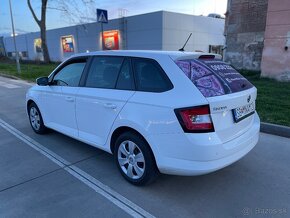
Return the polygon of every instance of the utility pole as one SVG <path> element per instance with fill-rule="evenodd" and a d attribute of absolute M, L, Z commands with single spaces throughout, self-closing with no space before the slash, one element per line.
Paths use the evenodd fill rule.
<path fill-rule="evenodd" d="M 19 58 L 19 54 L 17 50 L 16 43 L 16 39 L 14 27 L 13 16 L 12 11 L 11 0 L 9 0 L 10 12 L 11 17 L 12 31 L 14 43 L 14 48 L 16 56 L 16 62 L 18 74 L 22 73 L 21 72 Z"/>

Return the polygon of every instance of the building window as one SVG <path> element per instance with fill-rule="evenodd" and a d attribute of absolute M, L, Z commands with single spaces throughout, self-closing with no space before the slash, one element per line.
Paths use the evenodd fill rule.
<path fill-rule="evenodd" d="M 26 51 L 22 51 L 20 56 L 23 58 L 27 58 L 28 56 L 28 52 Z"/>
<path fill-rule="evenodd" d="M 61 37 L 62 48 L 64 53 L 67 53 L 74 52 L 74 49 L 73 36 L 65 36 Z"/>
<path fill-rule="evenodd" d="M 34 44 L 36 54 L 37 53 L 42 53 L 42 42 L 40 38 L 36 38 L 38 39 L 34 39 Z"/>
<path fill-rule="evenodd" d="M 104 50 L 118 50 L 119 48 L 119 31 L 115 30 L 110 30 L 112 31 L 104 31 L 103 35 L 104 39 Z"/>

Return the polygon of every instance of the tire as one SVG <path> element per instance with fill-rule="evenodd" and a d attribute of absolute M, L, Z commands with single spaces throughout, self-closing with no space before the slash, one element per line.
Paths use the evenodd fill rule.
<path fill-rule="evenodd" d="M 28 107 L 28 112 L 30 124 L 35 133 L 40 134 L 45 134 L 47 131 L 47 129 L 44 124 L 43 121 L 40 111 L 36 104 L 33 101 Z"/>
<path fill-rule="evenodd" d="M 149 184 L 153 182 L 157 177 L 159 173 L 155 161 L 153 154 L 147 142 L 139 135 L 133 132 L 125 132 L 118 137 L 115 143 L 114 158 L 118 168 L 123 177 L 128 181 L 134 185 L 140 186 Z"/>

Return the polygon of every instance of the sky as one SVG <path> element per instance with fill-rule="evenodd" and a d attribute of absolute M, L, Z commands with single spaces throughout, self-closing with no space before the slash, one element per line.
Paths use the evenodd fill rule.
<path fill-rule="evenodd" d="M 215 13 L 223 15 L 226 12 L 227 0 L 146 0 L 82 0 L 86 2 L 91 2 L 85 6 L 81 0 L 48 0 L 47 21 L 47 29 L 52 29 L 89 22 L 94 22 L 96 18 L 95 9 L 99 8 L 108 10 L 109 21 L 111 19 L 118 18 L 120 9 L 123 9 L 126 16 L 130 16 L 162 10 L 194 15 L 201 15 L 206 16 L 210 13 Z M 11 0 L 16 34 L 39 31 L 39 28 L 35 22 L 27 5 L 27 0 Z M 12 31 L 11 28 L 11 23 L 9 9 L 9 0 L 0 0 L 0 35 L 10 35 Z M 31 0 L 33 8 L 34 8 L 38 16 L 40 15 L 41 0 Z M 68 7 L 69 15 L 60 10 L 62 10 Z"/>

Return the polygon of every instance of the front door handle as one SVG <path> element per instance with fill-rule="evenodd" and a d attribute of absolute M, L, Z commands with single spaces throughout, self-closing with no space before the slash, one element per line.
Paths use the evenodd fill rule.
<path fill-rule="evenodd" d="M 74 98 L 72 97 L 65 97 L 65 100 L 69 102 L 74 102 Z"/>
<path fill-rule="evenodd" d="M 117 107 L 117 105 L 110 103 L 104 103 L 104 107 L 112 109 L 116 109 Z"/>

